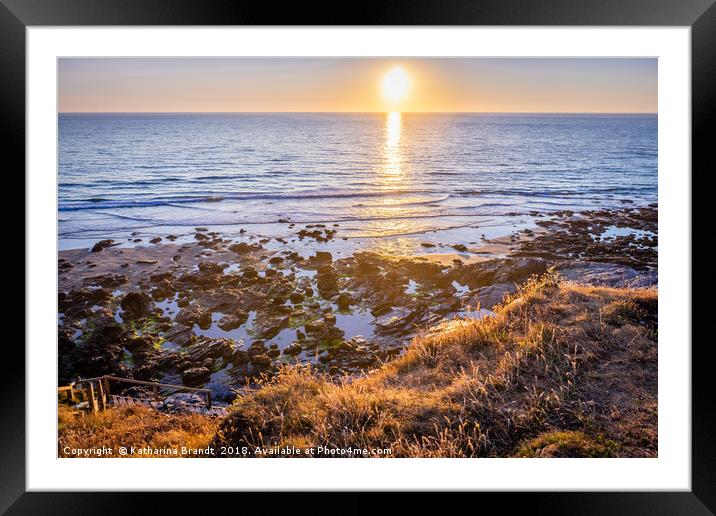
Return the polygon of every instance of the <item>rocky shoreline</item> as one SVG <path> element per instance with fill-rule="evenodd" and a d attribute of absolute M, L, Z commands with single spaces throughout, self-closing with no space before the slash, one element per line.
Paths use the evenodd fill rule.
<path fill-rule="evenodd" d="M 606 286 L 637 287 L 657 285 L 657 205 L 612 210 L 534 214 L 536 226 L 499 239 L 468 242 L 424 243 L 425 254 L 410 256 L 385 255 L 365 249 L 340 258 L 330 252 L 332 242 L 342 239 L 339 225 L 310 224 L 301 226 L 282 219 L 292 237 L 268 239 L 244 231 L 237 239 L 198 226 L 190 242 L 169 234 L 146 242 L 99 240 L 92 248 L 60 251 L 58 264 L 59 287 L 58 300 L 59 384 L 67 383 L 77 376 L 89 377 L 106 374 L 211 388 L 216 399 L 228 401 L 259 376 L 273 374 L 281 364 L 308 363 L 333 376 L 368 372 L 401 353 L 414 336 L 454 317 L 478 318 L 490 314 L 490 309 L 532 275 L 554 270 L 568 280 Z M 292 240 L 316 242 L 310 255 L 291 248 Z"/>

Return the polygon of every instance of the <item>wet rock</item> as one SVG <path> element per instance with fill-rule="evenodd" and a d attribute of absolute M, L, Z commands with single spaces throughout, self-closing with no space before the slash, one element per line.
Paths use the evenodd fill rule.
<path fill-rule="evenodd" d="M 123 328 L 110 316 L 101 316 L 93 319 L 93 324 L 82 337 L 81 342 L 77 342 L 68 353 L 59 353 L 59 379 L 61 383 L 69 383 L 75 376 L 92 377 L 108 374 L 117 374 L 120 370 L 122 351 L 126 334 Z"/>
<path fill-rule="evenodd" d="M 150 335 L 144 334 L 146 335 L 140 335 L 129 338 L 124 341 L 124 347 L 128 350 L 133 354 L 141 350 L 149 350 L 153 348 L 158 341 L 158 338 Z"/>
<path fill-rule="evenodd" d="M 174 343 L 180 346 L 185 347 L 191 345 L 195 339 L 195 336 L 191 328 L 182 324 L 175 324 L 165 335 L 166 340 Z"/>
<path fill-rule="evenodd" d="M 250 346 L 247 351 L 247 354 L 251 357 L 257 355 L 266 354 L 267 350 L 264 341 L 260 340 L 254 340 Z"/>
<path fill-rule="evenodd" d="M 392 309 L 392 304 L 393 303 L 389 302 L 379 304 L 372 308 L 371 313 L 373 316 L 378 317 L 385 314 L 389 313 Z"/>
<path fill-rule="evenodd" d="M 304 326 L 306 333 L 310 335 L 321 334 L 325 329 L 325 323 L 321 320 L 306 322 Z"/>
<path fill-rule="evenodd" d="M 354 261 L 353 274 L 360 280 L 362 276 L 366 279 L 371 279 L 380 274 L 382 261 L 380 257 L 374 253 L 362 252 L 354 255 Z"/>
<path fill-rule="evenodd" d="M 338 292 L 337 276 L 330 265 L 328 265 L 319 267 L 316 277 L 316 282 L 319 292 L 325 299 L 329 299 Z"/>
<path fill-rule="evenodd" d="M 346 293 L 341 293 L 336 299 L 335 303 L 339 308 L 341 310 L 348 310 L 353 302 L 351 296 Z"/>
<path fill-rule="evenodd" d="M 111 291 L 101 288 L 88 288 L 72 289 L 68 294 L 58 293 L 58 305 L 59 311 L 64 312 L 69 318 L 74 318 L 80 315 L 94 305 L 107 305 L 112 298 Z"/>
<path fill-rule="evenodd" d="M 521 283 L 528 279 L 532 275 L 544 273 L 547 269 L 547 262 L 543 260 L 534 258 L 522 258 L 510 263 L 505 271 L 500 275 L 500 279 L 504 279 L 511 282 Z"/>
<path fill-rule="evenodd" d="M 197 324 L 201 329 L 206 330 L 211 327 L 212 321 L 211 312 L 195 305 L 190 305 L 180 310 L 176 317 L 176 322 L 189 327 Z"/>
<path fill-rule="evenodd" d="M 311 336 L 311 338 L 321 340 L 328 340 L 343 337 L 344 331 L 334 326 L 335 318 L 333 320 L 333 324 L 327 322 L 325 318 L 322 320 L 318 320 L 305 323 L 304 328 L 307 335 Z"/>
<path fill-rule="evenodd" d="M 451 247 L 459 252 L 467 252 L 468 250 L 468 248 L 463 244 L 456 244 Z"/>
<path fill-rule="evenodd" d="M 156 244 L 160 242 L 161 242 L 162 238 L 157 236 L 150 239 L 149 242 L 152 244 Z"/>
<path fill-rule="evenodd" d="M 322 235 L 322 231 L 318 230 L 309 231 L 305 229 L 300 229 L 297 234 L 300 240 L 302 240 L 305 238 L 313 238 L 319 241 L 323 239 Z"/>
<path fill-rule="evenodd" d="M 100 252 L 106 248 L 118 245 L 120 244 L 116 243 L 115 242 L 115 241 L 111 239 L 105 239 L 99 241 L 91 248 L 91 252 L 96 253 L 96 252 Z"/>
<path fill-rule="evenodd" d="M 416 325 L 427 326 L 441 318 L 439 314 L 431 312 L 428 305 L 424 303 L 417 303 L 410 307 L 400 307 L 390 311 L 376 318 L 375 325 L 375 329 L 376 333 L 384 336 L 404 336 L 413 332 Z"/>
<path fill-rule="evenodd" d="M 244 311 L 250 311 L 258 309 L 266 304 L 268 298 L 267 294 L 261 291 L 252 289 L 239 289 L 228 287 L 224 287 L 203 292 L 194 298 L 203 306 L 214 312 L 221 312 L 227 314 L 233 314 L 239 310 Z"/>
<path fill-rule="evenodd" d="M 658 256 L 658 240 L 655 235 L 658 229 L 658 210 L 654 207 L 646 208 L 625 208 L 617 210 L 599 210 L 587 211 L 577 214 L 567 210 L 556 214 L 557 218 L 552 220 L 548 232 L 537 234 L 531 239 L 520 241 L 517 249 L 512 252 L 512 256 L 537 257 L 553 260 L 580 260 L 620 264 L 640 270 L 646 270 L 656 267 Z M 648 232 L 655 234 L 638 237 L 634 234 L 611 236 L 603 234 L 610 226 Z"/>
<path fill-rule="evenodd" d="M 436 247 L 436 245 L 432 243 L 427 242 L 423 242 L 422 241 L 421 246 L 427 248 L 432 248 Z"/>
<path fill-rule="evenodd" d="M 234 329 L 238 328 L 246 322 L 248 318 L 248 313 L 241 311 L 237 311 L 236 313 L 222 317 L 217 323 L 218 327 L 225 331 L 230 331 Z"/>
<path fill-rule="evenodd" d="M 259 355 L 255 355 L 251 357 L 251 363 L 257 366 L 261 366 L 263 367 L 270 366 L 272 362 L 270 355 L 261 354 Z"/>
<path fill-rule="evenodd" d="M 286 314 L 280 313 L 259 313 L 254 321 L 253 326 L 254 331 L 263 338 L 269 339 L 275 337 L 282 330 L 288 327 L 291 318 Z"/>
<path fill-rule="evenodd" d="M 574 282 L 593 285 L 623 288 L 638 288 L 654 286 L 658 281 L 657 270 L 644 270 L 640 271 L 625 265 L 596 262 L 565 262 L 556 266 L 556 272 L 565 279 Z"/>
<path fill-rule="evenodd" d="M 58 350 L 60 354 L 66 354 L 72 351 L 75 346 L 75 343 L 72 337 L 72 332 L 67 328 L 58 330 Z"/>
<path fill-rule="evenodd" d="M 164 272 L 162 273 L 154 274 L 150 276 L 150 281 L 153 283 L 161 283 L 171 281 L 174 277 L 174 275 L 170 272 Z"/>
<path fill-rule="evenodd" d="M 481 288 L 477 291 L 477 295 L 467 303 L 471 306 L 477 306 L 478 302 L 481 308 L 491 309 L 496 305 L 501 303 L 506 295 L 512 294 L 518 290 L 514 283 L 502 283 L 488 286 Z"/>
<path fill-rule="evenodd" d="M 259 278 L 259 276 L 258 272 L 254 267 L 250 266 L 247 266 L 242 269 L 242 276 L 245 280 L 250 282 Z"/>
<path fill-rule="evenodd" d="M 239 349 L 235 349 L 230 360 L 234 365 L 245 364 L 249 362 L 249 354 L 244 350 Z"/>
<path fill-rule="evenodd" d="M 332 262 L 333 258 L 331 252 L 320 251 L 316 251 L 315 255 L 309 258 L 310 261 L 317 264 L 328 264 Z"/>
<path fill-rule="evenodd" d="M 193 367 L 182 372 L 182 380 L 184 384 L 191 385 L 195 385 L 202 384 L 209 380 L 211 372 L 208 368 L 201 366 L 197 367 Z"/>
<path fill-rule="evenodd" d="M 124 284 L 127 283 L 128 280 L 126 275 L 112 274 L 102 275 L 93 277 L 89 279 L 92 283 L 100 286 L 106 288 L 115 288 Z"/>
<path fill-rule="evenodd" d="M 290 294 L 289 299 L 293 304 L 298 304 L 302 302 L 305 298 L 304 294 L 303 294 L 299 292 L 294 292 Z"/>
<path fill-rule="evenodd" d="M 448 274 L 449 279 L 456 281 L 461 284 L 466 285 L 473 289 L 479 288 L 494 283 L 497 275 L 508 261 L 502 260 L 489 260 L 484 262 L 466 265 L 455 266 Z"/>
<path fill-rule="evenodd" d="M 294 356 L 300 354 L 302 350 L 302 348 L 301 344 L 297 342 L 293 342 L 283 350 L 284 354 L 290 355 Z"/>
<path fill-rule="evenodd" d="M 123 311 L 123 318 L 126 320 L 136 320 L 148 315 L 148 309 L 151 299 L 146 293 L 139 291 L 135 291 L 127 294 L 123 297 L 120 305 Z"/>
<path fill-rule="evenodd" d="M 200 262 L 198 265 L 199 271 L 206 275 L 219 275 L 223 273 L 223 270 L 227 267 L 224 265 L 212 262 Z"/>
<path fill-rule="evenodd" d="M 275 256 L 271 258 L 270 257 L 269 262 L 270 264 L 274 264 L 274 265 L 282 263 L 285 260 L 281 257 L 279 256 Z"/>
<path fill-rule="evenodd" d="M 220 358 L 227 359 L 231 359 L 234 354 L 235 346 L 232 340 L 223 338 L 215 339 L 201 336 L 197 338 L 195 342 L 190 346 L 186 350 L 191 362 L 195 364 L 207 362 L 212 363 L 216 359 Z"/>
<path fill-rule="evenodd" d="M 229 250 L 237 254 L 245 254 L 263 249 L 263 246 L 259 244 L 250 244 L 243 242 L 242 242 L 229 246 Z"/>

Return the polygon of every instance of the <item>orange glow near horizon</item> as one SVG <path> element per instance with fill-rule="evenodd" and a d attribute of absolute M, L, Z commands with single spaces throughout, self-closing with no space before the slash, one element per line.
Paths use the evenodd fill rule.
<path fill-rule="evenodd" d="M 657 109 L 657 60 L 650 58 L 252 58 L 159 58 L 59 58 L 58 63 L 58 103 L 60 112 L 392 112 L 611 113 L 655 113 Z"/>

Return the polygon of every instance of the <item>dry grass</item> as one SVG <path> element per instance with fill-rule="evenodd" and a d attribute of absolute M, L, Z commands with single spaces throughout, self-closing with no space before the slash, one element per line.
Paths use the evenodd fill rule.
<path fill-rule="evenodd" d="M 631 290 L 581 286 L 562 282 L 552 274 L 532 279 L 495 311 L 497 315 L 477 321 L 457 321 L 437 333 L 416 338 L 403 356 L 364 377 L 336 381 L 318 374 L 306 366 L 284 367 L 276 378 L 263 380 L 256 389 L 237 400 L 212 441 L 215 446 L 280 447 L 390 448 L 393 456 L 414 457 L 545 456 L 657 456 L 657 326 L 657 292 L 653 289 Z"/>
<path fill-rule="evenodd" d="M 61 404 L 58 408 L 58 453 L 60 457 L 73 456 L 67 449 L 86 450 L 106 447 L 113 448 L 112 458 L 119 456 L 118 447 L 123 446 L 130 450 L 133 446 L 136 452 L 126 456 L 140 457 L 139 449 L 145 448 L 177 450 L 177 456 L 181 456 L 181 447 L 197 449 L 207 447 L 219 424 L 217 419 L 195 414 L 182 414 L 172 415 L 161 413 L 149 408 L 139 406 L 116 408 L 95 414 L 86 414 Z M 175 456 L 170 453 L 165 456 Z"/>

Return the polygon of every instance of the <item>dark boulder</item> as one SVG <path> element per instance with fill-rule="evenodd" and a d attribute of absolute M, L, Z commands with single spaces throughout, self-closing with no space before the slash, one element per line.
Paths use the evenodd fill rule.
<path fill-rule="evenodd" d="M 244 242 L 241 242 L 236 244 L 229 246 L 229 250 L 237 254 L 246 254 L 255 251 L 263 249 L 263 247 L 259 244 L 248 244 Z"/>
<path fill-rule="evenodd" d="M 297 342 L 293 342 L 284 349 L 283 353 L 285 354 L 294 356 L 299 354 L 302 350 L 302 348 L 301 344 Z"/>
<path fill-rule="evenodd" d="M 199 271 L 206 275 L 216 275 L 221 274 L 226 266 L 224 265 L 212 262 L 202 262 L 198 264 Z"/>
<path fill-rule="evenodd" d="M 193 386 L 205 383 L 209 379 L 211 372 L 208 368 L 201 366 L 197 367 L 193 367 L 182 372 L 182 380 L 184 384 L 188 385 Z"/>
<path fill-rule="evenodd" d="M 225 331 L 230 331 L 234 329 L 238 328 L 246 322 L 248 318 L 248 314 L 243 311 L 238 311 L 235 313 L 230 315 L 226 315 L 219 320 L 217 324 L 219 328 Z"/>
<path fill-rule="evenodd" d="M 99 252 L 107 248 L 112 246 L 119 245 L 118 243 L 115 243 L 115 241 L 111 239 L 105 239 L 98 242 L 91 248 L 91 252 L 96 253 L 94 252 Z"/>
<path fill-rule="evenodd" d="M 336 304 L 340 310 L 348 310 L 353 302 L 352 298 L 347 293 L 341 293 L 336 299 Z"/>
<path fill-rule="evenodd" d="M 129 293 L 124 296 L 120 304 L 123 311 L 123 319 L 128 320 L 134 320 L 142 318 L 148 314 L 148 308 L 151 301 L 150 296 L 143 292 L 139 291 L 135 291 Z"/>
<path fill-rule="evenodd" d="M 212 316 L 211 312 L 195 305 L 189 305 L 179 311 L 176 317 L 176 322 L 188 327 L 192 327 L 196 323 L 201 329 L 205 330 L 211 327 L 212 321 Z"/>

